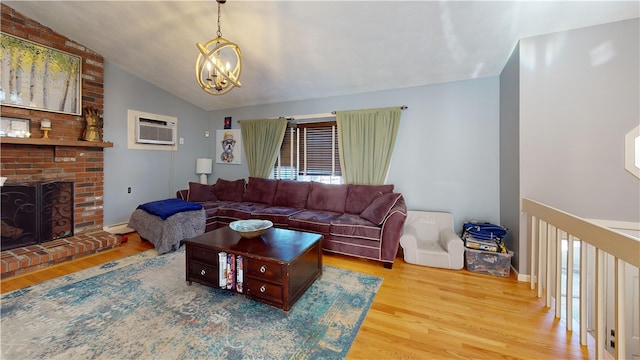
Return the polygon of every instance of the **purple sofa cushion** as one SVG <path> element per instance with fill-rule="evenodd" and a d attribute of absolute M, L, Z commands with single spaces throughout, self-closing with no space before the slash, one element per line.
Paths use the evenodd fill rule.
<path fill-rule="evenodd" d="M 370 240 L 381 241 L 382 229 L 380 226 L 374 224 L 367 220 L 362 218 L 359 215 L 346 213 L 331 221 L 331 235 L 353 238 L 362 238 Z"/>
<path fill-rule="evenodd" d="M 388 194 L 383 194 L 374 199 L 371 204 L 359 215 L 364 219 L 369 221 L 377 225 L 381 225 L 393 207 L 397 202 L 401 195 L 400 193 L 386 193 Z"/>
<path fill-rule="evenodd" d="M 214 185 L 209 185 L 192 182 L 189 182 L 189 187 L 187 195 L 187 201 L 195 202 L 199 202 L 216 201 L 217 199 L 214 192 Z"/>
<path fill-rule="evenodd" d="M 243 200 L 243 196 L 245 185 L 245 179 L 240 179 L 232 181 L 222 179 L 218 179 L 215 184 L 214 187 L 215 196 L 220 200 L 225 201 L 235 201 L 240 202 Z"/>
<path fill-rule="evenodd" d="M 390 193 L 394 190 L 394 185 L 359 185 L 349 184 L 345 208 L 345 213 L 356 214 L 360 214 L 375 198 L 381 194 Z"/>
<path fill-rule="evenodd" d="M 329 234 L 332 220 L 337 218 L 342 214 L 337 212 L 314 210 L 306 210 L 294 214 L 289 217 L 289 228 L 292 229 L 324 234 Z"/>
<path fill-rule="evenodd" d="M 252 213 L 254 212 L 268 207 L 268 205 L 255 203 L 243 202 L 231 202 L 233 203 L 228 203 L 219 207 L 217 214 L 217 216 L 228 219 L 239 220 L 246 220 L 250 218 Z"/>
<path fill-rule="evenodd" d="M 312 210 L 320 210 L 340 213 L 344 213 L 346 197 L 347 195 L 348 185 L 336 184 L 325 184 L 317 182 L 311 182 L 311 184 L 306 208 Z"/>
<path fill-rule="evenodd" d="M 259 219 L 272 221 L 273 224 L 278 226 L 288 228 L 289 217 L 294 214 L 303 211 L 299 209 L 287 207 L 273 206 L 263 209 L 258 209 L 251 213 L 251 219 Z"/>
<path fill-rule="evenodd" d="M 200 204 L 202 204 L 204 209 L 205 209 L 206 218 L 209 219 L 217 216 L 218 214 L 218 209 L 228 203 L 225 202 L 217 201 L 214 202 L 204 202 Z"/>
<path fill-rule="evenodd" d="M 260 178 L 254 177 L 250 177 L 244 193 L 243 202 L 251 202 L 272 205 L 278 184 L 278 180 Z"/>
<path fill-rule="evenodd" d="M 307 204 L 307 199 L 310 187 L 310 183 L 291 180 L 280 180 L 278 183 L 277 190 L 273 201 L 273 205 L 278 206 L 295 208 L 300 209 L 304 209 Z"/>

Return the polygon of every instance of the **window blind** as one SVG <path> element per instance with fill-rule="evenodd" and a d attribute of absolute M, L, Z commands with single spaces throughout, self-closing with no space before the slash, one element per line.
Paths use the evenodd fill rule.
<path fill-rule="evenodd" d="M 274 169 L 275 178 L 288 179 L 297 179 L 299 175 L 322 176 L 341 176 L 341 172 L 338 149 L 336 122 L 332 122 L 324 122 L 308 123 L 293 125 L 287 129 L 280 152 L 279 158 Z"/>

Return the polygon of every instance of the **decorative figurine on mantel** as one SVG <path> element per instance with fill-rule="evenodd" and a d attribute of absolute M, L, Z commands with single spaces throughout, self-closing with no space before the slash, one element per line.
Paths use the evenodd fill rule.
<path fill-rule="evenodd" d="M 48 132 L 52 129 L 51 122 L 50 120 L 46 119 L 42 119 L 40 125 L 40 131 L 41 129 L 44 133 L 42 139 L 49 139 Z"/>
<path fill-rule="evenodd" d="M 84 110 L 85 126 L 82 137 L 82 140 L 90 141 L 95 142 L 102 142 L 102 130 L 103 122 L 102 115 L 100 110 L 92 107 L 85 107 Z"/>

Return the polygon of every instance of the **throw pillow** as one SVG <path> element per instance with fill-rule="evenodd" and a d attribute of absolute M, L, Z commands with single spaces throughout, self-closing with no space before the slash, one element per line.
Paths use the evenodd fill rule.
<path fill-rule="evenodd" d="M 245 185 L 245 179 L 240 179 L 232 181 L 227 180 L 223 179 L 218 179 L 214 186 L 215 197 L 216 196 L 218 200 L 225 201 L 229 201 L 242 202 Z"/>
<path fill-rule="evenodd" d="M 214 192 L 214 185 L 209 185 L 192 182 L 189 182 L 189 187 L 186 201 L 195 202 L 199 202 L 216 201 L 217 199 Z"/>
<path fill-rule="evenodd" d="M 302 209 L 306 208 L 308 195 L 310 186 L 310 182 L 297 181 L 293 180 L 280 180 L 278 183 L 277 190 L 273 202 L 274 205 Z"/>
<path fill-rule="evenodd" d="M 401 196 L 401 193 L 386 193 L 379 196 L 371 202 L 371 204 L 359 215 L 364 219 L 378 225 L 381 225 L 393 207 Z"/>
<path fill-rule="evenodd" d="M 361 185 L 349 184 L 345 210 L 346 213 L 355 214 L 360 214 L 375 198 L 381 194 L 390 193 L 394 190 L 394 185 L 390 184 L 386 185 Z"/>
<path fill-rule="evenodd" d="M 243 201 L 248 202 L 259 203 L 268 205 L 272 205 L 278 184 L 278 180 L 260 178 L 254 177 L 249 177 L 249 179 L 244 195 Z"/>
<path fill-rule="evenodd" d="M 344 213 L 348 185 L 336 184 L 325 184 L 317 182 L 311 182 L 309 194 L 307 202 L 307 209 L 314 210 L 330 211 L 340 213 Z"/>

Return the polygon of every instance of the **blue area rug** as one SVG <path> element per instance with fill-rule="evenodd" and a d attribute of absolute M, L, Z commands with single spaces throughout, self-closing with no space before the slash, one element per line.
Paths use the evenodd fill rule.
<path fill-rule="evenodd" d="M 247 358 L 260 359 L 320 358 L 337 359 L 345 357 L 382 282 L 381 278 L 324 265 L 322 275 L 298 301 L 288 313 L 274 307 L 253 301 L 231 291 L 211 288 L 195 283 L 188 287 L 185 280 L 185 255 L 182 247 L 178 252 L 157 256 L 151 251 L 6 294 L 1 297 L 1 358 L 6 359 L 239 359 Z"/>

